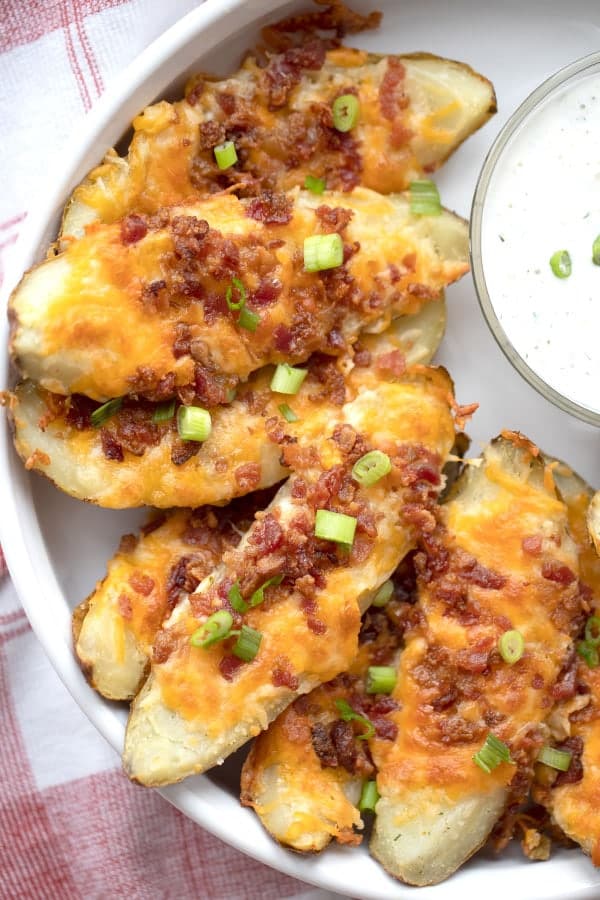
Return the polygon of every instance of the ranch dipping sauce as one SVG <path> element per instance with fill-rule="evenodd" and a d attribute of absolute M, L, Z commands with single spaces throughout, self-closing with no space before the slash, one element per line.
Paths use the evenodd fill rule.
<path fill-rule="evenodd" d="M 501 344 L 505 343 L 501 330 L 526 365 L 559 395 L 591 413 L 600 415 L 600 266 L 592 263 L 592 245 L 600 233 L 600 66 L 589 66 L 554 89 L 525 116 L 500 153 L 487 185 L 481 220 L 481 264 L 489 301 L 501 329 L 490 318 Z M 558 251 L 568 251 L 572 265 L 570 277 L 558 278 L 551 268 L 550 259 Z"/>

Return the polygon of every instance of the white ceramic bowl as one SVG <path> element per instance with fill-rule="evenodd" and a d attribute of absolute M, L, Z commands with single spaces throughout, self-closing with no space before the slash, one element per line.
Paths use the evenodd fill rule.
<path fill-rule="evenodd" d="M 437 178 L 445 204 L 467 215 L 481 163 L 504 119 L 545 76 L 573 60 L 598 48 L 600 13 L 594 0 L 572 0 L 568 5 L 552 0 L 506 0 L 500 5 L 491 0 L 457 0 L 444 4 L 435 0 L 357 0 L 353 5 L 365 11 L 375 5 L 384 11 L 384 28 L 355 38 L 355 44 L 384 52 L 426 50 L 466 61 L 490 77 L 496 85 L 501 112 L 457 153 Z M 28 475 L 14 454 L 4 416 L 0 416 L 0 482 L 2 494 L 2 542 L 15 584 L 34 629 L 56 669 L 76 701 L 114 747 L 121 749 L 126 710 L 103 700 L 88 687 L 75 662 L 71 649 L 70 609 L 86 595 L 103 573 L 120 535 L 136 526 L 141 514 L 101 510 L 70 499 L 39 478 Z M 513 848 L 496 860 L 489 854 L 480 854 L 444 885 L 415 891 L 390 880 L 365 850 L 333 847 L 319 856 L 304 858 L 280 848 L 266 835 L 253 813 L 238 806 L 239 757 L 219 769 L 163 791 L 163 795 L 191 818 L 237 848 L 289 874 L 350 896 L 380 900 L 416 896 L 425 900 L 509 897 L 513 900 L 591 900 L 600 896 L 600 875 L 579 851 L 558 851 L 547 864 L 530 864 Z M 254 42 L 260 24 L 308 4 L 275 0 L 208 0 L 150 46 L 119 79 L 121 87 L 103 98 L 87 121 L 71 156 L 49 183 L 45 205 L 30 215 L 13 276 L 40 259 L 57 229 L 61 208 L 71 188 L 127 130 L 133 115 L 154 99 L 179 93 L 187 74 L 198 68 L 223 72 L 235 68 L 244 49 Z M 453 372 L 460 402 L 479 401 L 482 405 L 470 429 L 475 447 L 503 428 L 519 428 L 551 453 L 568 459 L 591 483 L 600 483 L 596 431 L 553 407 L 520 379 L 495 344 L 483 321 L 470 278 L 449 291 L 449 327 L 440 359 Z M 10 379 L 4 350 L 2 382 Z M 6 325 L 0 344 L 6 346 Z"/>

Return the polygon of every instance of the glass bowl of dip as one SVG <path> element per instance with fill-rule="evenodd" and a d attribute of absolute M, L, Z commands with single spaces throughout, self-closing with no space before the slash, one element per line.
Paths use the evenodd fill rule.
<path fill-rule="evenodd" d="M 502 129 L 485 160 L 474 195 L 471 220 L 471 252 L 473 276 L 482 311 L 499 346 L 520 374 L 540 393 L 563 410 L 600 427 L 600 260 L 593 262 L 593 244 L 600 235 L 600 52 L 571 63 L 546 80 L 521 104 Z M 568 251 L 570 274 L 558 278 L 551 265 L 551 257 L 561 251 Z"/>

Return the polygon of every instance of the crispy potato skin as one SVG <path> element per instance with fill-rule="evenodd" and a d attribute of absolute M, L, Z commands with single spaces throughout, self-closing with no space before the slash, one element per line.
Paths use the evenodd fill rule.
<path fill-rule="evenodd" d="M 306 444 L 339 418 L 340 409 L 323 390 L 321 370 L 311 370 L 299 393 L 290 400 L 299 421 L 286 424 L 279 409 L 282 397 L 270 391 L 271 370 L 255 373 L 232 404 L 212 411 L 212 434 L 191 458 L 177 466 L 172 460 L 173 451 L 179 442 L 174 421 L 161 425 L 159 443 L 146 447 L 141 456 L 124 449 L 122 462 L 108 459 L 103 451 L 101 430 L 90 427 L 79 429 L 69 422 L 68 407 L 60 396 L 46 393 L 31 382 L 20 383 L 12 396 L 9 409 L 16 449 L 26 466 L 49 477 L 60 489 L 80 499 L 115 509 L 147 505 L 162 508 L 221 504 L 252 489 L 268 488 L 284 478 L 289 471 L 282 465 L 280 445 L 268 439 L 264 425 L 275 416 L 291 437 Z M 445 325 L 445 304 L 443 300 L 426 305 L 417 315 L 397 318 L 384 333 L 361 336 L 360 347 L 370 355 L 371 366 L 355 366 L 351 356 L 339 359 L 336 370 L 343 376 L 348 399 L 355 397 L 358 391 L 389 376 L 389 370 L 381 366 L 381 358 L 395 360 L 401 367 L 429 363 L 441 342 Z M 121 413 L 105 424 L 109 433 L 118 441 Z M 239 475 L 254 466 L 258 479 L 251 483 Z M 152 408 L 144 414 L 149 422 Z"/>
<path fill-rule="evenodd" d="M 546 806 L 554 821 L 570 839 L 575 841 L 590 855 L 595 865 L 600 865 L 600 823 L 598 819 L 600 800 L 600 669 L 591 668 L 578 656 L 573 662 L 575 668 L 572 694 L 559 703 L 551 718 L 552 745 L 571 739 L 580 739 L 583 745 L 581 756 L 582 774 L 580 779 L 572 783 L 555 784 L 558 774 L 541 764 L 537 768 L 533 794 L 536 800 Z M 581 581 L 590 589 L 591 614 L 600 615 L 600 561 L 588 533 L 588 523 L 594 518 L 594 495 L 590 487 L 575 473 L 560 463 L 555 473 L 555 480 L 568 508 L 570 531 L 579 549 Z M 577 760 L 572 760 L 571 766 L 577 765 Z"/>
<path fill-rule="evenodd" d="M 448 876 L 481 846 L 503 811 L 516 774 L 523 781 L 525 793 L 534 761 L 547 732 L 544 722 L 553 704 L 553 687 L 572 646 L 571 632 L 582 610 L 577 582 L 578 568 L 577 549 L 569 534 L 566 507 L 556 494 L 552 476 L 535 447 L 518 435 L 496 440 L 487 448 L 481 467 L 469 467 L 453 488 L 441 514 L 437 533 L 431 534 L 418 588 L 423 621 L 407 635 L 394 696 L 402 708 L 392 715 L 400 733 L 393 747 L 377 741 L 372 752 L 378 771 L 379 800 L 371 851 L 392 875 L 416 886 L 437 883 Z M 508 744 L 518 768 L 504 762 L 489 775 L 471 761 L 490 731 Z M 502 632 L 516 627 L 524 635 L 526 651 L 520 661 L 509 667 L 495 649 Z M 529 537 L 539 538 L 539 553 L 532 554 L 522 542 Z"/>
<path fill-rule="evenodd" d="M 227 554 L 221 567 L 186 600 L 178 605 L 157 636 L 154 661 L 148 682 L 132 706 L 126 737 L 123 766 L 130 777 L 151 786 L 169 783 L 209 768 L 263 729 L 296 697 L 348 668 L 356 652 L 360 610 L 369 604 L 373 592 L 392 572 L 414 542 L 413 527 L 399 517 L 408 489 L 387 484 L 388 479 L 403 478 L 400 468 L 369 489 L 357 488 L 356 499 L 377 514 L 377 537 L 365 559 L 357 541 L 348 560 L 320 564 L 325 585 L 316 588 L 312 600 L 320 626 L 309 627 L 298 591 L 283 586 L 270 588 L 274 601 L 250 609 L 244 620 L 263 635 L 259 653 L 251 663 L 241 666 L 230 681 L 221 672 L 230 650 L 221 643 L 203 651 L 191 646 L 189 638 L 203 618 L 195 610 L 214 608 L 220 585 L 248 576 L 252 566 L 247 557 L 260 532 L 262 516 L 232 553 Z M 414 380 L 379 385 L 376 389 L 366 390 L 344 408 L 344 423 L 369 439 L 370 445 L 390 449 L 410 444 L 418 455 L 426 449 L 439 455 L 439 466 L 454 442 L 454 429 L 449 407 L 452 386 L 440 371 L 426 370 Z M 312 534 L 314 508 L 295 497 L 301 480 L 310 492 L 324 472 L 342 464 L 341 450 L 326 431 L 315 446 L 316 455 L 304 459 L 300 475 L 292 475 L 266 511 L 292 539 L 299 515 L 307 518 L 303 526 Z M 274 670 L 283 668 L 292 675 L 294 687 L 273 679 Z M 384 422 L 378 414 L 382 407 L 388 411 Z"/>
<path fill-rule="evenodd" d="M 133 394 L 164 400 L 184 387 L 200 406 L 224 402 L 228 391 L 267 363 L 300 363 L 317 351 L 331 352 L 330 335 L 350 346 L 365 327 L 381 332 L 395 316 L 417 312 L 469 269 L 467 223 L 451 212 L 434 217 L 412 215 L 406 195 L 384 197 L 361 187 L 347 194 L 296 192 L 278 200 L 266 195 L 247 201 L 225 193 L 166 211 L 155 221 L 97 225 L 60 255 L 30 270 L 13 292 L 10 305 L 15 324 L 10 343 L 11 354 L 25 377 L 58 394 L 80 393 L 98 401 Z M 347 249 L 345 262 L 331 273 L 305 271 L 303 251 L 304 238 L 340 230 Z M 238 312 L 228 310 L 225 298 L 234 276 L 242 282 L 250 304 L 261 320 L 254 332 L 238 325 Z M 338 221 L 337 225 L 315 214 L 323 207 Z M 262 203 L 276 219 L 255 209 Z"/>
<path fill-rule="evenodd" d="M 112 150 L 75 190 L 66 210 L 62 228 L 63 247 L 93 222 L 113 222 L 132 211 L 154 214 L 159 208 L 210 192 L 237 181 L 249 193 L 261 186 L 282 189 L 303 186 L 307 175 L 325 178 L 328 189 L 346 189 L 356 183 L 357 172 L 363 185 L 383 193 L 405 190 L 411 181 L 434 171 L 468 136 L 484 124 L 497 108 L 492 84 L 465 65 L 426 54 L 385 57 L 342 46 L 327 53 L 320 68 L 304 69 L 299 83 L 275 106 L 271 103 L 269 74 L 249 55 L 238 72 L 220 82 L 199 76 L 189 82 L 184 99 L 172 104 L 162 101 L 147 108 L 133 120 L 134 135 L 127 155 L 123 160 Z M 358 94 L 362 114 L 351 134 L 341 136 L 331 126 L 331 102 L 350 85 Z M 239 162 L 230 172 L 222 173 L 215 164 L 212 147 L 226 136 L 228 130 L 236 131 Z M 211 141 L 204 123 L 209 119 L 215 138 Z"/>

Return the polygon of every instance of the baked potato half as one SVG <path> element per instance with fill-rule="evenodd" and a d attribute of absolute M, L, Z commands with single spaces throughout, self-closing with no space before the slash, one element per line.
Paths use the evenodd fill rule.
<path fill-rule="evenodd" d="M 327 429 L 310 446 L 282 445 L 288 467 L 297 469 L 233 551 L 226 554 L 221 565 L 172 611 L 155 640 L 150 676 L 131 707 L 123 758 L 125 771 L 133 779 L 151 787 L 171 783 L 214 766 L 264 728 L 297 697 L 346 670 L 356 655 L 360 616 L 383 581 L 387 579 L 416 540 L 412 514 L 432 503 L 441 486 L 441 467 L 454 441 L 454 425 L 450 409 L 452 385 L 442 370 L 425 370 L 399 381 L 366 389 L 343 408 L 343 417 L 333 430 Z M 259 634 L 256 656 L 242 663 L 237 642 L 227 637 L 208 647 L 193 646 L 210 626 L 205 623 L 217 612 L 228 612 L 237 628 L 246 627 Z M 333 511 L 356 520 L 356 536 L 350 549 L 314 535 L 317 512 Z M 352 465 L 372 447 L 390 455 L 392 470 L 369 488 L 360 486 L 352 479 Z M 242 595 L 242 606 L 236 600 L 235 589 Z M 255 596 L 265 596 L 265 602 L 254 603 Z"/>
<path fill-rule="evenodd" d="M 73 614 L 73 635 L 76 656 L 92 687 L 108 699 L 129 700 L 135 696 L 144 678 L 155 637 L 168 611 L 174 607 L 182 592 L 193 590 L 220 562 L 225 551 L 237 545 L 243 532 L 248 528 L 261 501 L 267 499 L 263 493 L 230 503 L 226 508 L 204 507 L 196 510 L 180 509 L 153 516 L 137 537 L 131 534 L 124 536 L 114 557 L 109 561 L 105 578 L 97 584 L 91 595 L 76 608 Z"/>
<path fill-rule="evenodd" d="M 208 407 L 226 403 L 235 386 L 265 364 L 303 362 L 315 351 L 330 352 L 352 344 L 362 330 L 382 331 L 397 316 L 418 311 L 468 270 L 468 223 L 448 211 L 434 217 L 411 214 L 410 199 L 402 194 L 386 197 L 358 187 L 352 193 L 262 195 L 247 201 L 224 193 L 147 218 L 132 216 L 112 225 L 99 225 L 61 254 L 28 271 L 10 298 L 12 356 L 24 377 L 37 381 L 43 389 L 60 394 L 80 393 L 98 401 L 131 395 L 164 401 L 179 392 L 185 402 Z M 329 261 L 303 254 L 304 239 L 328 235 L 337 242 L 331 252 L 340 255 L 326 271 L 306 271 L 312 266 L 329 267 Z"/>
<path fill-rule="evenodd" d="M 185 99 L 172 103 L 162 101 L 147 108 L 133 120 L 134 135 L 125 158 L 112 150 L 75 190 L 66 208 L 61 233 L 63 247 L 73 238 L 81 237 L 89 224 L 115 222 L 131 212 L 154 214 L 161 208 L 234 185 L 248 194 L 264 188 L 282 190 L 305 185 L 306 176 L 322 178 L 329 190 L 347 190 L 359 184 L 384 193 L 406 190 L 412 180 L 429 175 L 497 110 L 493 85 L 466 65 L 430 55 L 383 56 L 345 47 L 325 51 L 319 42 L 305 51 L 296 48 L 270 55 L 266 67 L 250 54 L 237 73 L 221 81 L 198 75 L 187 86 Z M 357 95 L 360 107 L 358 122 L 350 132 L 340 132 L 333 126 L 332 103 L 346 91 Z M 238 162 L 225 170 L 218 169 L 213 148 L 225 140 L 234 140 Z M 286 70 L 293 75 L 286 85 L 277 84 Z"/>
<path fill-rule="evenodd" d="M 155 424 L 156 404 L 130 399 L 100 428 L 93 428 L 89 414 L 98 405 L 81 397 L 64 398 L 40 389 L 32 381 L 19 384 L 10 398 L 9 407 L 16 450 L 28 468 L 46 475 L 57 487 L 75 497 L 107 507 L 123 508 L 147 505 L 162 508 L 222 503 L 249 491 L 273 485 L 284 478 L 288 471 L 281 463 L 281 452 L 277 443 L 268 439 L 267 432 L 273 425 L 273 418 L 293 439 L 308 442 L 339 417 L 340 403 L 355 396 L 360 389 L 384 379 L 413 365 L 429 363 L 441 342 L 445 324 L 445 304 L 443 300 L 426 305 L 418 314 L 397 318 L 383 334 L 362 335 L 352 358 L 315 358 L 308 364 L 309 374 L 297 395 L 288 400 L 298 420 L 288 424 L 281 416 L 282 395 L 270 392 L 271 371 L 258 371 L 240 389 L 235 402 L 213 411 L 211 436 L 203 443 L 180 441 L 174 418 Z"/>
<path fill-rule="evenodd" d="M 319 852 L 332 840 L 349 845 L 360 843 L 363 821 L 358 807 L 364 782 L 375 779 L 375 771 L 369 751 L 369 725 L 386 740 L 394 740 L 397 729 L 388 716 L 398 706 L 391 697 L 367 692 L 369 666 L 396 666 L 403 633 L 414 610 L 414 566 L 409 555 L 392 577 L 393 592 L 384 608 L 371 607 L 364 615 L 359 636 L 359 651 L 349 670 L 332 681 L 297 699 L 253 743 L 242 770 L 241 783 L 241 803 L 253 808 L 270 834 L 281 844 L 300 852 Z M 340 711 L 349 708 L 364 719 L 344 720 Z"/>
<path fill-rule="evenodd" d="M 554 478 L 568 509 L 570 531 L 579 548 L 580 574 L 587 600 L 585 609 L 588 625 L 582 628 L 577 646 L 580 652 L 571 654 L 555 693 L 558 704 L 550 720 L 552 747 L 570 755 L 560 760 L 563 768 L 558 770 L 541 763 L 536 767 L 534 798 L 548 810 L 553 821 L 567 837 L 579 844 L 596 865 L 600 865 L 600 821 L 598 815 L 600 800 L 600 670 L 593 644 L 590 653 L 587 638 L 596 641 L 598 637 L 598 621 L 589 617 L 600 615 L 600 560 L 588 535 L 587 520 L 593 520 L 593 491 L 579 476 L 560 462 L 554 472 Z"/>
<path fill-rule="evenodd" d="M 436 527 L 425 535 L 423 554 L 417 556 L 419 604 L 423 618 L 406 635 L 393 696 L 400 708 L 390 716 L 399 729 L 395 743 L 374 740 L 371 747 L 380 792 L 370 850 L 391 875 L 413 885 L 424 885 L 442 882 L 482 845 L 505 812 L 527 796 L 537 755 L 550 733 L 545 723 L 555 701 L 555 686 L 570 655 L 582 608 L 577 547 L 569 534 L 567 508 L 556 492 L 550 470 L 534 445 L 518 434 L 508 434 L 487 446 L 480 465 L 468 465 L 441 509 Z M 525 643 L 522 656 L 507 663 L 500 637 L 516 629 Z"/>

